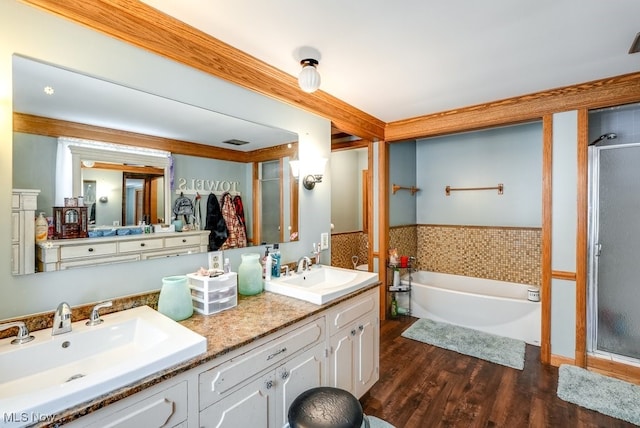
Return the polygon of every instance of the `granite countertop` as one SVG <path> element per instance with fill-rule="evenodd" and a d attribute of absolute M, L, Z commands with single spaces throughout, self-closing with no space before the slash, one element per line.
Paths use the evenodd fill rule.
<path fill-rule="evenodd" d="M 101 396 L 66 410 L 57 415 L 56 421 L 45 425 L 39 424 L 33 426 L 56 426 L 56 423 L 67 423 L 152 386 L 183 372 L 191 369 L 284 328 L 310 317 L 355 296 L 374 288 L 379 287 L 379 282 L 337 299 L 324 305 L 317 305 L 293 298 L 268 292 L 264 292 L 254 296 L 238 296 L 238 306 L 212 315 L 202 315 L 195 312 L 191 318 L 179 322 L 184 326 L 207 338 L 207 351 L 201 355 L 139 380 Z"/>

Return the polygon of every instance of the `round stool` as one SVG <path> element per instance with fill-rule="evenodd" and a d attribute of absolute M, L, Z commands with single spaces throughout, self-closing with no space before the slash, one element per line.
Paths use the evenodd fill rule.
<path fill-rule="evenodd" d="M 347 391 L 338 388 L 328 387 L 316 387 L 302 393 L 292 402 L 288 412 L 288 420 L 290 428 L 368 428 L 369 424 L 358 399 Z"/>

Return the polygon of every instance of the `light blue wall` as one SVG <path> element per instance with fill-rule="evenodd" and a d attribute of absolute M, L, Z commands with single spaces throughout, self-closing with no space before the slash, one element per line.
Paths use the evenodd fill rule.
<path fill-rule="evenodd" d="M 16 1 L 0 1 L 0 8 L 3 24 L 0 28 L 0 142 L 0 216 L 10 218 L 12 178 L 12 55 L 16 53 L 70 68 L 174 99 L 180 99 L 191 104 L 293 132 L 299 135 L 299 159 L 330 156 L 331 124 L 328 120 L 215 78 L 203 73 L 152 54 Z M 0 236 L 8 237 L 0 245 L 0 292 L 0 320 L 12 317 L 53 310 L 61 301 L 67 301 L 72 305 L 86 304 L 101 300 L 160 289 L 162 276 L 191 272 L 207 264 L 207 256 L 202 254 L 171 258 L 170 262 L 162 259 L 15 277 L 11 275 L 10 263 L 11 253 L 9 221 L 0 223 Z M 300 188 L 300 241 L 281 245 L 283 261 L 294 261 L 311 251 L 313 242 L 318 242 L 321 232 L 330 232 L 330 176 L 311 192 Z M 242 250 L 228 251 L 232 267 L 238 267 Z M 331 253 L 325 251 L 320 260 L 329 263 Z"/>
<path fill-rule="evenodd" d="M 416 224 L 416 201 L 420 194 L 411 195 L 411 192 L 406 190 L 400 190 L 393 194 L 391 185 L 396 184 L 405 187 L 415 186 L 417 182 L 416 167 L 417 169 L 416 154 L 416 141 L 411 141 L 391 144 L 389 150 L 389 226 L 395 226 L 412 225 Z"/>
<path fill-rule="evenodd" d="M 55 162 L 57 147 L 57 138 L 21 133 L 14 133 L 13 136 L 15 144 L 12 168 L 14 172 L 12 179 L 14 188 L 31 189 L 37 189 L 41 191 L 37 201 L 37 211 L 45 212 L 45 216 L 52 216 L 53 212 L 55 188 Z"/>
<path fill-rule="evenodd" d="M 577 115 L 576 111 L 553 114 L 552 195 L 552 271 L 559 271 L 576 272 L 577 203 L 577 140 L 578 136 Z M 551 298 L 551 353 L 574 359 L 576 339 L 575 333 L 576 325 L 576 282 L 554 279 L 552 283 Z"/>
<path fill-rule="evenodd" d="M 351 232 L 362 230 L 361 211 L 362 202 L 361 181 L 362 169 L 360 163 L 358 150 L 345 150 L 345 151 L 332 152 L 329 167 L 333 178 L 331 192 L 332 214 L 331 220 L 334 227 L 333 233 L 346 232 Z"/>
<path fill-rule="evenodd" d="M 416 207 L 416 220 L 418 224 L 541 227 L 542 199 L 542 128 L 540 123 L 526 124 L 435 138 L 419 140 L 416 145 L 416 184 L 422 190 L 417 194 Z M 445 196 L 445 187 L 492 187 L 504 183 L 504 194 L 499 196 L 497 190 L 454 192 L 449 196 Z"/>

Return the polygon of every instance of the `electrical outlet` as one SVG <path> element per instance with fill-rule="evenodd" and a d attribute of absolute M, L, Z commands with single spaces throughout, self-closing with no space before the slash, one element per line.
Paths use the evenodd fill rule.
<path fill-rule="evenodd" d="M 320 244 L 321 248 L 319 249 L 323 250 L 327 250 L 329 247 L 329 234 L 325 232 L 326 233 L 321 233 Z"/>

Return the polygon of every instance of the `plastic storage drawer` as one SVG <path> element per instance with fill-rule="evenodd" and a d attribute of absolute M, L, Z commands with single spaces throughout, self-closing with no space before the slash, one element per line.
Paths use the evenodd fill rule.
<path fill-rule="evenodd" d="M 204 314 L 211 314 L 237 306 L 237 273 L 231 272 L 213 278 L 194 274 L 187 275 L 191 292 L 194 309 L 198 312 Z"/>

